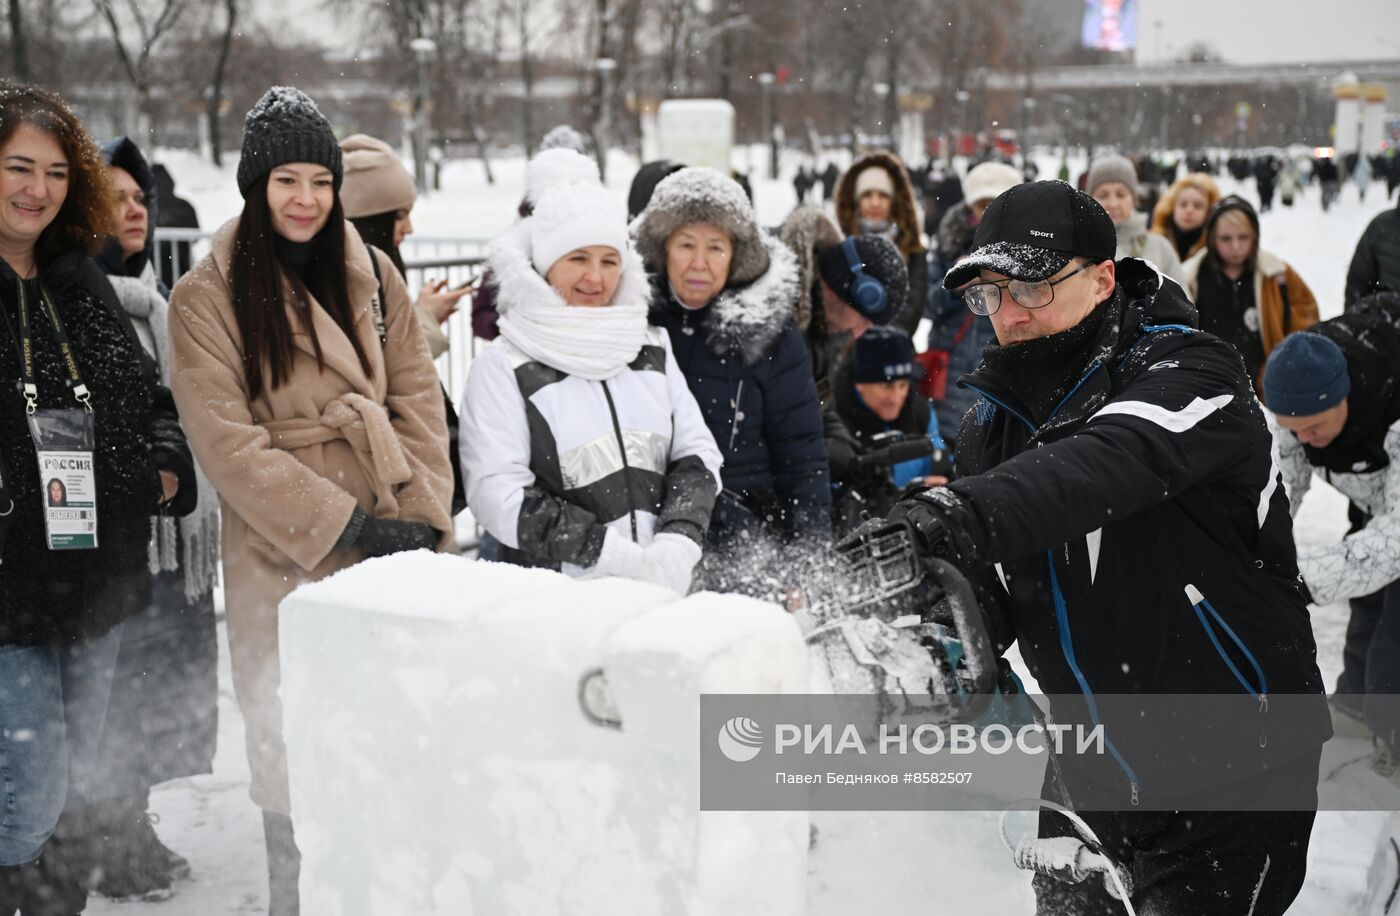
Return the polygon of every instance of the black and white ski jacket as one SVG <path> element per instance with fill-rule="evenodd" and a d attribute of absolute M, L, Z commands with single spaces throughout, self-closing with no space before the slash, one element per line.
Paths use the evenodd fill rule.
<path fill-rule="evenodd" d="M 548 566 L 576 576 L 596 563 L 607 527 L 647 545 L 655 532 L 674 531 L 702 543 L 720 487 L 721 454 L 675 360 L 666 331 L 649 327 L 645 344 L 631 364 L 606 381 L 586 380 L 532 359 L 502 336 L 475 357 L 462 404 L 460 446 L 468 504 L 476 520 L 507 548 L 506 559 L 527 565 Z M 558 296 L 532 268 L 498 270 L 498 301 L 508 306 L 514 296 Z M 639 260 L 629 251 L 617 295 L 619 301 L 645 301 L 649 291 Z M 502 247 L 500 256 L 526 260 L 525 253 Z"/>
<path fill-rule="evenodd" d="M 1353 302 L 1347 312 L 1309 329 L 1338 343 L 1346 357 L 1351 384 L 1348 418 L 1341 434 L 1325 450 L 1306 447 L 1289 431 L 1275 428 L 1280 463 L 1296 514 L 1315 472 L 1342 493 L 1367 517 L 1364 526 L 1331 543 L 1304 542 L 1298 552 L 1299 569 L 1316 602 L 1325 603 L 1368 595 L 1400 580 L 1400 293 L 1380 292 Z"/>
<path fill-rule="evenodd" d="M 1038 426 L 986 363 L 958 383 L 980 395 L 958 433 L 954 520 L 966 534 L 976 563 L 994 567 L 1021 653 L 1044 693 L 1081 696 L 1083 702 L 1057 716 L 1096 718 L 1094 694 L 1251 694 L 1265 700 L 1270 693 L 1320 695 L 1307 724 L 1320 742 L 1330 735 L 1308 611 L 1299 591 L 1288 501 L 1271 455 L 1269 428 L 1239 356 L 1227 343 L 1197 329 L 1197 313 L 1179 286 L 1137 258 L 1118 261 L 1118 284 L 1088 366 L 1047 420 Z M 1157 754 L 1134 759 L 1134 723 L 1104 722 L 1117 768 L 1133 787 L 1152 792 L 1152 776 L 1178 764 Z"/>

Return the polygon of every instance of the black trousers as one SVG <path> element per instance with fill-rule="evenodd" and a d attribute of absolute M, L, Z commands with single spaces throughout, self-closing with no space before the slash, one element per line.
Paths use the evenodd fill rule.
<path fill-rule="evenodd" d="M 1079 812 L 1103 845 L 1104 851 L 1130 875 L 1132 902 L 1139 916 L 1196 916 L 1207 913 L 1223 916 L 1283 916 L 1303 885 L 1315 810 L 1291 812 L 1204 811 L 1130 812 Z M 1100 875 L 1075 884 L 1037 873 L 1033 880 L 1038 916 L 1122 916 L 1124 907 L 1108 893 Z M 1321 748 L 1261 779 L 1294 781 L 1315 791 Z M 1039 835 L 1043 837 L 1078 836 L 1070 822 L 1060 813 L 1041 811 Z"/>
<path fill-rule="evenodd" d="M 1400 750 L 1400 697 L 1393 696 L 1400 693 L 1400 581 L 1391 583 L 1379 591 L 1350 601 L 1351 613 L 1347 629 L 1344 651 L 1344 666 L 1336 687 L 1340 703 L 1349 709 L 1362 713 L 1371 729 L 1393 750 Z M 1371 700 L 1373 695 L 1384 699 Z"/>

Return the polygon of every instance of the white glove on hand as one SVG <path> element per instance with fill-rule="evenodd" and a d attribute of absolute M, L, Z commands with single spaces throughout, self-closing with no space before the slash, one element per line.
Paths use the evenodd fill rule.
<path fill-rule="evenodd" d="M 586 575 L 590 578 L 605 576 L 614 576 L 643 581 L 651 581 L 647 571 L 647 563 L 643 547 L 615 529 L 606 530 L 603 547 L 594 566 L 589 569 Z"/>
<path fill-rule="evenodd" d="M 693 569 L 700 559 L 702 552 L 700 546 L 691 538 L 675 533 L 658 533 L 644 551 L 644 575 L 647 580 L 668 588 L 683 597 L 689 592 L 692 580 Z"/>

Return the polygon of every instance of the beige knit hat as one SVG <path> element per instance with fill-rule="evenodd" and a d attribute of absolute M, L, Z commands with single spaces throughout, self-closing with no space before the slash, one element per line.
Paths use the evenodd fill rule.
<path fill-rule="evenodd" d="M 855 187 L 855 197 L 857 201 L 868 191 L 874 190 L 884 194 L 893 200 L 895 194 L 894 184 L 889 174 L 884 168 L 877 165 L 869 165 L 858 174 Z"/>
<path fill-rule="evenodd" d="M 352 219 L 412 208 L 416 199 L 416 191 L 413 179 L 391 147 L 383 141 L 364 134 L 354 134 L 342 140 L 340 144 L 344 159 L 344 177 L 340 192 L 340 197 L 346 218 Z"/>

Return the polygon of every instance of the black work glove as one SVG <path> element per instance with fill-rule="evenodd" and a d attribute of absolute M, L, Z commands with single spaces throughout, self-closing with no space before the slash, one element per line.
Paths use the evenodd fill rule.
<path fill-rule="evenodd" d="M 338 542 L 340 546 L 357 548 L 370 556 L 384 556 L 396 553 L 421 549 L 435 550 L 440 538 L 440 533 L 426 523 L 376 518 L 357 508 Z"/>
<path fill-rule="evenodd" d="M 950 512 L 961 504 L 960 498 L 944 487 L 920 489 L 906 495 L 897 502 L 887 515 L 887 522 L 907 522 L 915 534 L 921 554 L 941 558 L 963 570 L 969 569 L 975 560 L 971 546 L 966 537 L 953 521 Z"/>
<path fill-rule="evenodd" d="M 1313 605 L 1315 602 L 1309 587 L 1300 574 L 1296 583 L 1299 594 L 1307 605 Z"/>
<path fill-rule="evenodd" d="M 148 435 L 149 447 L 154 452 L 173 452 L 184 451 L 188 448 L 186 436 L 179 422 L 171 418 L 157 415 L 151 419 Z"/>

